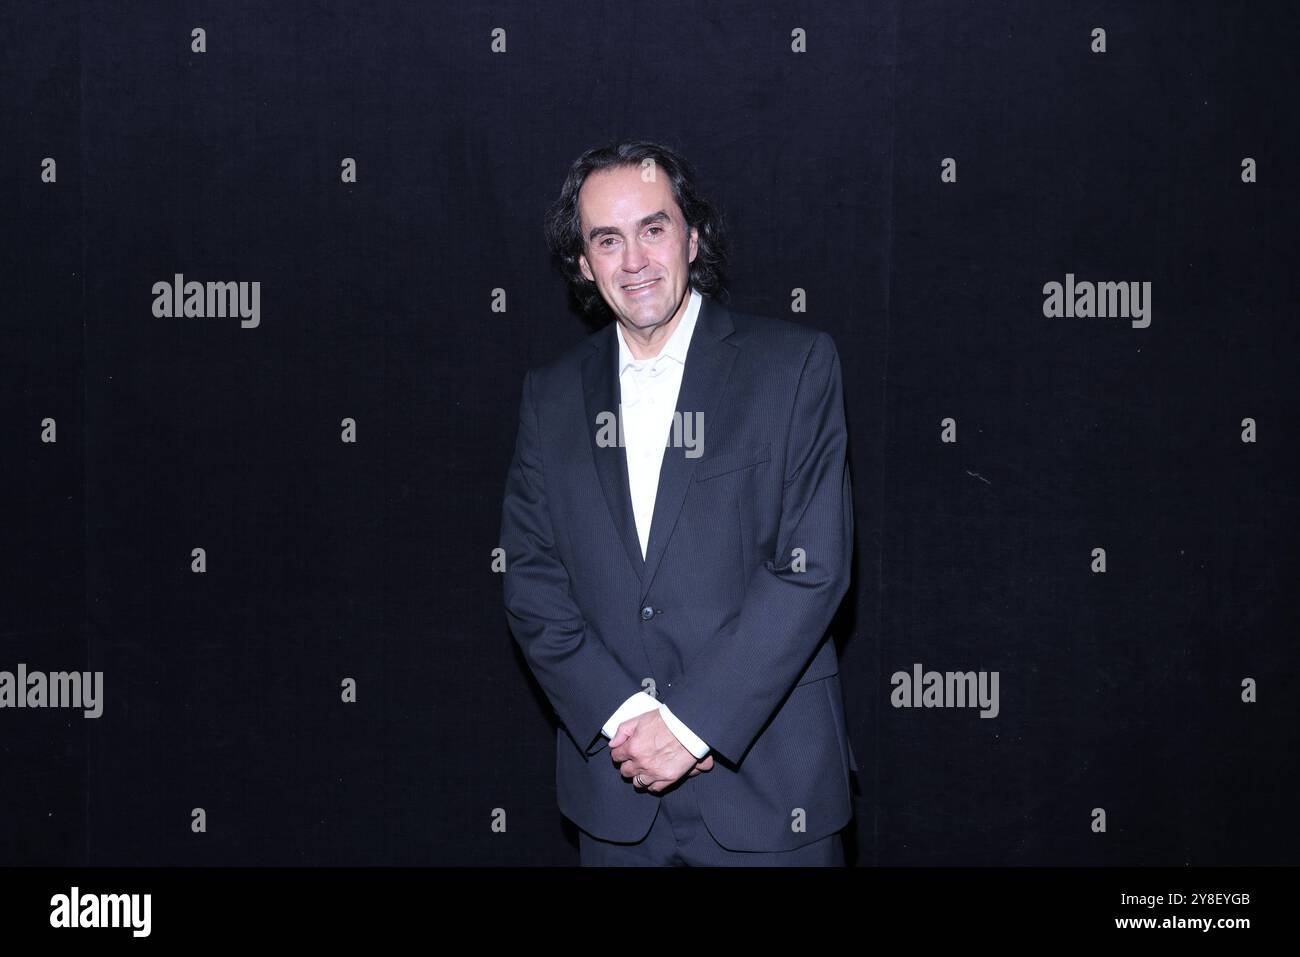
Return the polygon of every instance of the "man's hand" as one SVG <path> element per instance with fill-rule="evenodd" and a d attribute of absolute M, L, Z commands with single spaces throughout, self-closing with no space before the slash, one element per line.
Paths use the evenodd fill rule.
<path fill-rule="evenodd" d="M 647 790 L 653 793 L 660 793 L 684 776 L 694 776 L 702 771 L 709 771 L 713 765 L 712 753 L 698 761 L 680 742 L 668 727 L 658 710 L 651 710 L 621 723 L 609 746 L 611 759 L 620 766 L 620 773 L 626 779 L 635 781 L 638 776 Z"/>
<path fill-rule="evenodd" d="M 710 753 L 695 763 L 694 767 L 690 771 L 687 776 L 692 777 L 704 772 L 710 771 L 714 763 L 713 755 Z"/>

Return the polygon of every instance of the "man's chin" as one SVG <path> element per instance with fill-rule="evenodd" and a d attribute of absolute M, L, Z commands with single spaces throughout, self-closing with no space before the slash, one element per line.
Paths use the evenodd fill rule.
<path fill-rule="evenodd" d="M 633 309 L 623 313 L 627 322 L 639 329 L 646 329 L 662 323 L 665 317 L 654 311 L 642 309 Z"/>

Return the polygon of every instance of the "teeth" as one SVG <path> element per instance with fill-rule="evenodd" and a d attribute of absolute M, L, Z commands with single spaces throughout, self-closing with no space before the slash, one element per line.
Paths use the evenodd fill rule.
<path fill-rule="evenodd" d="M 657 280 L 652 280 L 633 286 L 624 287 L 630 291 L 633 291 L 642 288 L 651 284 Z"/>

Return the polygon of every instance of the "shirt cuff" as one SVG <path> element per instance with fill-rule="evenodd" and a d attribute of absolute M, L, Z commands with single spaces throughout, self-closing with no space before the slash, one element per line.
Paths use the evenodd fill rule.
<path fill-rule="evenodd" d="M 704 759 L 711 747 L 693 733 L 686 725 L 673 715 L 666 704 L 660 704 L 659 709 L 664 722 L 687 750 L 698 759 Z"/>
<path fill-rule="evenodd" d="M 609 719 L 600 731 L 604 736 L 611 739 L 617 732 L 618 726 L 624 721 L 631 717 L 659 708 L 660 704 L 655 698 L 642 691 L 634 694 L 621 705 Z"/>

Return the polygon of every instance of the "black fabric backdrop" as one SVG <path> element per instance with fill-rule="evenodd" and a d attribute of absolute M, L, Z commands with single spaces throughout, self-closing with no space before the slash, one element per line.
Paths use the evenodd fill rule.
<path fill-rule="evenodd" d="M 849 858 L 859 864 L 1296 864 L 1296 442 L 1296 17 L 1291 4 L 947 2 L 865 3 L 9 3 L 0 8 L 3 235 L 0 450 L 6 570 L 0 621 L 0 670 L 102 670 L 105 712 L 0 709 L 0 864 L 574 864 L 577 845 L 555 806 L 553 728 L 545 700 L 511 641 L 491 560 L 524 371 L 587 335 L 543 246 L 540 216 L 580 151 L 622 136 L 659 139 L 684 151 L 732 228 L 731 305 L 827 330 L 843 360 L 858 530 L 854 576 L 838 633 L 851 738 L 860 766 Z M 1000 672 L 1000 711 L 892 708 L 890 674 L 924 668 Z M 1152 282 L 1152 323 L 1043 317 L 1043 285 L 1076 279 Z M 201 281 L 260 281 L 262 321 L 154 317 L 152 285 L 178 274 Z M 357 160 L 357 183 L 339 181 L 344 157 Z M 957 160 L 957 183 L 940 182 L 943 158 Z M 1258 183 L 1242 182 L 1242 158 L 1257 160 Z M 206 29 L 207 52 L 190 52 L 193 28 Z M 355 705 L 339 700 L 346 677 L 358 681 Z M 807 291 L 808 312 L 790 312 L 794 288 Z M 1241 701 L 1244 678 L 1258 681 L 1258 702 Z M 1093 548 L 1106 549 L 1107 572 L 1091 572 Z M 356 420 L 357 442 L 339 441 L 344 418 Z M 1258 442 L 1242 442 L 1242 419 L 1257 421 Z M 190 571 L 195 547 L 206 549 L 207 572 Z M 57 181 L 41 182 L 43 158 L 57 161 Z M 959 441 L 939 441 L 949 416 Z"/>

